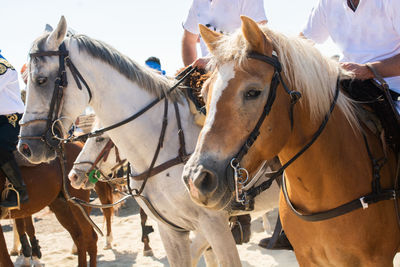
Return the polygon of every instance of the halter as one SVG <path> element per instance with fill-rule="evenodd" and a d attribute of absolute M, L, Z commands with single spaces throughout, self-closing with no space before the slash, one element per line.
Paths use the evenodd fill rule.
<path fill-rule="evenodd" d="M 110 139 L 101 151 L 96 158 L 94 162 L 90 161 L 79 161 L 81 162 L 75 161 L 73 164 L 75 165 L 89 164 L 92 166 L 86 171 L 81 170 L 77 168 L 74 169 L 80 172 L 85 173 L 85 177 L 89 179 L 92 183 L 96 183 L 97 181 L 106 182 L 111 182 L 116 176 L 117 170 L 126 163 L 126 159 L 121 160 L 118 149 Z M 115 154 L 115 159 L 116 163 L 111 169 L 111 178 L 103 173 L 101 169 L 98 165 L 101 161 L 105 162 L 107 160 L 112 148 L 114 148 Z"/>
<path fill-rule="evenodd" d="M 76 67 L 72 62 L 69 56 L 69 52 L 66 48 L 64 41 L 59 47 L 59 51 L 43 51 L 34 53 L 30 53 L 31 58 L 34 58 L 48 56 L 59 56 L 59 65 L 58 74 L 55 80 L 54 90 L 50 104 L 50 107 L 47 119 L 37 119 L 20 123 L 21 126 L 25 126 L 33 123 L 42 122 L 46 122 L 46 127 L 44 133 L 40 136 L 19 136 L 20 140 L 27 139 L 40 140 L 50 147 L 49 148 L 54 150 L 59 147 L 61 139 L 62 131 L 60 126 L 62 117 L 59 117 L 61 110 L 64 89 L 68 84 L 65 64 L 69 68 L 74 79 L 79 89 L 82 90 L 81 81 L 87 90 L 89 97 L 89 102 L 91 101 L 92 95 L 90 88 Z"/>

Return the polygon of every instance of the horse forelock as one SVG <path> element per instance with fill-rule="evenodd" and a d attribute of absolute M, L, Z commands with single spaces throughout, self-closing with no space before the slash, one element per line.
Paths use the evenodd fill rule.
<path fill-rule="evenodd" d="M 338 76 L 340 79 L 349 78 L 353 75 L 343 70 L 338 62 L 324 56 L 312 45 L 310 41 L 300 37 L 288 37 L 280 33 L 274 31 L 265 26 L 259 26 L 267 37 L 268 36 L 282 66 L 283 74 L 287 81 L 290 88 L 301 92 L 303 96 L 299 103 L 308 105 L 310 112 L 311 120 L 320 120 L 328 111 L 334 97 Z M 214 69 L 223 64 L 233 61 L 239 70 L 248 63 L 248 53 L 251 52 L 249 43 L 245 39 L 240 28 L 230 35 L 224 35 L 218 40 L 216 49 L 213 52 L 213 57 L 208 66 L 209 69 Z M 356 112 L 352 101 L 343 94 L 340 94 L 337 101 L 337 105 L 352 126 L 359 127 L 355 114 Z"/>

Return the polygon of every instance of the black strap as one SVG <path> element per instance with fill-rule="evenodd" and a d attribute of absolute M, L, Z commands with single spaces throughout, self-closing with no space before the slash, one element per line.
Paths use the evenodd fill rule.
<path fill-rule="evenodd" d="M 285 176 L 283 174 L 282 179 L 282 189 L 286 202 L 291 210 L 300 218 L 304 220 L 313 222 L 325 220 L 333 218 L 347 213 L 360 208 L 367 208 L 371 204 L 376 203 L 380 201 L 387 200 L 392 200 L 397 198 L 399 194 L 400 190 L 384 190 L 377 194 L 370 194 L 351 201 L 338 207 L 326 211 L 309 214 L 303 214 L 296 209 L 291 202 L 289 198 L 286 186 Z"/>
<path fill-rule="evenodd" d="M 71 139 L 70 141 L 76 141 L 85 140 L 83 139 L 99 136 L 103 134 L 103 133 L 121 126 L 125 124 L 134 120 L 150 109 L 162 100 L 170 93 L 178 87 L 192 72 L 196 70 L 196 68 L 190 68 L 188 71 L 184 70 L 187 73 L 179 80 L 168 90 L 166 94 L 164 94 L 159 98 L 155 99 L 142 109 L 133 115 L 119 122 L 109 126 L 94 131 Z"/>
<path fill-rule="evenodd" d="M 305 152 L 317 139 L 321 134 L 328 122 L 331 114 L 336 104 L 339 94 L 339 77 L 337 81 L 335 93 L 334 98 L 331 104 L 330 108 L 328 112 L 325 116 L 320 126 L 314 134 L 311 140 L 294 156 L 288 161 L 270 178 L 266 181 L 260 184 L 259 186 L 252 188 L 246 192 L 246 195 L 253 198 L 270 187 L 273 181 L 279 177 L 290 164 L 291 164 Z"/>

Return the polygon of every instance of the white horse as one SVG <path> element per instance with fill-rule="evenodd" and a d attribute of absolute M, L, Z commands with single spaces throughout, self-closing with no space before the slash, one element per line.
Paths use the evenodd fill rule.
<path fill-rule="evenodd" d="M 70 70 L 66 69 L 68 82 L 64 89 L 60 110 L 56 117 L 61 118 L 61 123 L 64 129 L 68 129 L 73 121 L 81 114 L 87 105 L 91 106 L 102 125 L 111 125 L 127 118 L 140 110 L 156 98 L 164 94 L 171 86 L 173 82 L 141 66 L 104 43 L 82 35 L 65 37 L 67 25 L 63 16 L 56 29 L 50 33 L 46 33 L 37 39 L 32 46 L 31 53 L 47 51 L 57 51 L 63 42 L 72 61 L 90 88 L 79 89 Z M 236 245 L 228 225 L 229 212 L 225 210 L 215 211 L 200 207 L 191 201 L 189 194 L 181 178 L 183 164 L 178 164 L 150 178 L 147 183 L 142 194 L 164 218 L 175 225 L 187 230 L 183 232 L 172 228 L 168 224 L 158 223 L 161 237 L 171 266 L 190 266 L 198 260 L 191 260 L 189 231 L 200 232 L 205 238 L 201 246 L 204 250 L 210 244 L 221 266 L 241 266 Z M 50 109 L 50 104 L 59 65 L 59 56 L 34 54 L 29 61 L 29 72 L 26 109 L 23 117 L 18 148 L 31 162 L 43 162 L 53 160 L 57 154 L 45 140 L 44 133 L 49 130 L 47 120 Z M 134 166 L 137 173 L 143 173 L 148 169 L 158 143 L 163 117 L 164 101 L 161 101 L 136 119 L 108 132 L 110 137 L 120 150 Z M 169 98 L 168 126 L 166 130 L 164 142 L 156 164 L 163 163 L 177 156 L 179 147 L 177 122 L 172 102 L 177 99 L 188 153 L 193 152 L 200 129 L 195 125 L 186 100 L 178 94 L 174 93 Z M 263 210 L 277 208 L 279 187 L 267 193 L 269 201 L 263 201 Z M 143 183 L 131 180 L 131 188 L 139 188 Z M 147 211 L 147 205 L 139 204 Z M 256 201 L 255 209 L 259 208 Z M 266 209 L 265 204 L 270 205 Z"/>

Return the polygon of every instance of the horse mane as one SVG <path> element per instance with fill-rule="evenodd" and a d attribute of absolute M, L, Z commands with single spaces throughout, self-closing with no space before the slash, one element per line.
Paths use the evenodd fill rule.
<path fill-rule="evenodd" d="M 160 97 L 170 89 L 174 83 L 174 79 L 168 78 L 157 73 L 151 69 L 140 65 L 111 46 L 102 41 L 94 39 L 82 34 L 78 34 L 67 37 L 77 41 L 79 51 L 83 50 L 93 57 L 98 59 L 108 64 L 124 76 L 133 82 L 137 83 L 142 88 L 151 94 Z M 49 33 L 45 33 L 34 41 L 30 52 L 46 51 L 44 47 Z M 181 94 L 179 90 L 175 90 L 168 95 L 168 98 L 174 101 L 179 99 Z"/>
<path fill-rule="evenodd" d="M 300 101 L 304 106 L 304 101 L 309 106 L 311 119 L 316 120 L 320 120 L 328 111 L 333 100 L 338 77 L 341 79 L 352 77 L 352 73 L 348 72 L 341 68 L 339 63 L 322 55 L 316 48 L 312 46 L 311 42 L 301 37 L 289 37 L 268 28 L 264 25 L 260 27 L 267 37 L 272 41 L 272 45 L 278 57 L 283 69 L 283 73 L 291 89 L 300 91 L 303 96 Z M 223 35 L 218 42 L 218 45 L 213 53 L 213 57 L 208 67 L 212 69 L 223 63 L 235 61 L 239 67 L 244 67 L 248 60 L 247 56 L 250 51 L 250 46 L 243 36 L 241 28 L 230 35 Z M 356 110 L 352 100 L 340 93 L 336 104 L 343 113 L 352 126 L 359 127 L 355 114 Z"/>

